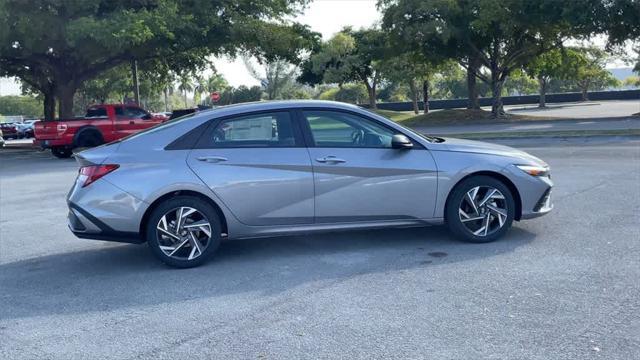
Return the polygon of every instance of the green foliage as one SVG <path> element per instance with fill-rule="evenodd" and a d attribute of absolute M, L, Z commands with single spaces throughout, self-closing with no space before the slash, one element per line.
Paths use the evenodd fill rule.
<path fill-rule="evenodd" d="M 556 47 L 568 36 L 578 36 L 592 30 L 578 26 L 582 21 L 576 18 L 576 12 L 582 7 L 590 4 L 581 4 L 579 8 L 574 2 L 549 0 L 535 1 L 511 0 L 434 0 L 427 2 L 419 0 L 380 0 L 379 4 L 384 11 L 383 26 L 391 32 L 393 37 L 401 39 L 409 46 L 423 52 L 427 58 L 430 54 L 439 53 L 457 60 L 468 69 L 475 58 L 489 73 L 475 72 L 479 79 L 491 85 L 494 101 L 492 112 L 495 116 L 501 116 L 503 112 L 501 97 L 504 83 L 511 72 L 526 65 L 532 58 Z M 597 3 L 596 0 L 584 1 Z"/>
<path fill-rule="evenodd" d="M 267 100 L 285 99 L 292 94 L 298 86 L 296 82 L 297 68 L 291 65 L 288 61 L 278 59 L 265 62 L 263 66 L 264 70 L 262 73 L 251 63 L 250 59 L 245 57 L 244 62 L 250 74 L 262 84 Z"/>
<path fill-rule="evenodd" d="M 358 82 L 364 84 L 367 89 L 371 106 L 375 108 L 376 89 L 382 79 L 381 68 L 381 63 L 388 48 L 387 36 L 384 32 L 374 28 L 368 29 L 354 30 L 350 28 L 345 28 L 319 47 L 302 66 L 302 73 L 300 77 L 300 81 L 313 84 L 321 82 L 328 84 L 334 83 L 341 84 L 352 82 Z"/>
<path fill-rule="evenodd" d="M 329 100 L 338 101 L 356 104 L 361 103 L 368 97 L 367 89 L 363 84 L 355 83 L 350 83 L 337 87 L 331 88 L 325 91 L 320 94 L 319 99 L 324 100 Z"/>
<path fill-rule="evenodd" d="M 625 78 L 623 82 L 624 87 L 625 86 L 632 87 L 640 87 L 640 76 L 630 76 L 626 78 Z"/>
<path fill-rule="evenodd" d="M 524 95 L 535 94 L 539 89 L 539 85 L 537 81 L 533 79 L 522 70 L 515 70 L 509 77 L 506 81 L 504 87 L 504 94 L 508 96 L 509 95 Z"/>
<path fill-rule="evenodd" d="M 51 103 L 52 98 L 58 98 L 61 115 L 65 116 L 71 113 L 74 92 L 86 81 L 109 69 L 136 59 L 154 69 L 160 74 L 168 74 L 168 68 L 179 74 L 203 70 L 208 64 L 207 56 L 225 54 L 235 55 L 242 51 L 267 59 L 275 58 L 296 59 L 303 49 L 315 47 L 317 35 L 304 26 L 292 23 L 284 18 L 295 14 L 309 0 L 193 0 L 189 1 L 169 0 L 130 1 L 110 0 L 82 1 L 62 0 L 0 0 L 0 75 L 17 76 L 45 95 L 45 103 Z M 52 107 L 45 105 L 49 113 Z"/>
<path fill-rule="evenodd" d="M 42 117 L 42 102 L 33 96 L 0 96 L 0 114 L 7 116 L 18 116 L 20 115 L 30 117 Z"/>
<path fill-rule="evenodd" d="M 224 105 L 249 102 L 260 101 L 262 96 L 262 90 L 260 86 L 254 86 L 250 88 L 243 85 L 236 88 L 229 88 L 224 91 L 221 95 L 221 99 L 216 105 Z"/>
<path fill-rule="evenodd" d="M 573 65 L 568 78 L 579 89 L 583 92 L 583 99 L 587 100 L 587 90 L 600 90 L 609 87 L 619 86 L 619 82 L 609 71 L 604 68 L 609 57 L 607 53 L 600 49 L 593 47 L 576 49 L 578 55 L 578 59 Z"/>

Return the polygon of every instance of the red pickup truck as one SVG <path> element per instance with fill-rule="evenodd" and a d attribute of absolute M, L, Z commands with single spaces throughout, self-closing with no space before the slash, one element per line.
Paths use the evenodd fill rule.
<path fill-rule="evenodd" d="M 135 105 L 113 104 L 102 104 L 89 107 L 84 117 L 71 119 L 64 119 L 53 121 L 41 121 L 36 123 L 34 128 L 35 136 L 35 143 L 43 148 L 50 148 L 54 156 L 61 158 L 71 157 L 73 148 L 84 147 L 92 147 L 117 140 L 165 121 L 169 118 L 158 114 L 152 114 Z"/>

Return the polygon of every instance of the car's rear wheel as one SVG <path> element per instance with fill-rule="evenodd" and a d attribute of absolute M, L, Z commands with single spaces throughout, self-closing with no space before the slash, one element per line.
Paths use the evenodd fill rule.
<path fill-rule="evenodd" d="M 475 176 L 464 180 L 454 188 L 448 200 L 446 208 L 446 222 L 452 233 L 462 240 L 477 243 L 491 242 L 503 236 L 510 228 L 515 216 L 515 204 L 513 195 L 507 186 L 497 179 L 486 176 Z"/>
<path fill-rule="evenodd" d="M 167 265 L 183 268 L 198 266 L 207 260 L 215 251 L 220 244 L 221 236 L 221 223 L 216 211 L 211 205 L 199 198 L 190 196 L 177 196 L 162 203 L 153 210 L 147 223 L 146 234 L 148 244 L 155 256 Z"/>
<path fill-rule="evenodd" d="M 72 153 L 71 149 L 67 147 L 52 147 L 51 150 L 52 154 L 58 158 L 67 158 L 71 157 Z"/>

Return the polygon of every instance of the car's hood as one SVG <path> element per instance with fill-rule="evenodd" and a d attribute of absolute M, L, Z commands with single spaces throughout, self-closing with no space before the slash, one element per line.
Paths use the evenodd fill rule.
<path fill-rule="evenodd" d="M 519 158 L 538 165 L 548 166 L 543 160 L 542 160 L 523 151 L 507 146 L 478 141 L 453 138 L 445 138 L 443 145 L 445 145 L 448 151 L 473 153 L 486 154 Z"/>

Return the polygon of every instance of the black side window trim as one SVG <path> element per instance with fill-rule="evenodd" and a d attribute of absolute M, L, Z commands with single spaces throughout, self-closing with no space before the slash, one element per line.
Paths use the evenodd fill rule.
<path fill-rule="evenodd" d="M 304 148 L 305 145 L 298 118 L 290 108 L 285 108 L 279 109 L 264 110 L 244 113 L 231 115 L 210 120 L 206 123 L 210 124 L 193 147 L 193 149 L 222 149 L 245 148 L 265 149 L 272 148 L 277 148 L 281 149 L 286 148 Z M 295 144 L 292 146 L 248 146 L 244 145 L 232 146 L 212 146 L 210 141 L 212 132 L 214 131 L 220 122 L 231 119 L 244 117 L 263 114 L 271 114 L 274 113 L 288 113 L 291 121 Z"/>
<path fill-rule="evenodd" d="M 316 111 L 339 112 L 344 113 L 363 118 L 372 122 L 389 130 L 395 134 L 402 134 L 410 138 L 414 144 L 414 147 L 410 150 L 427 150 L 424 146 L 412 136 L 389 126 L 374 118 L 357 112 L 344 109 L 327 108 L 317 107 L 296 108 L 296 114 L 299 119 L 307 147 L 312 148 L 338 148 L 361 149 L 386 149 L 379 147 L 335 147 L 316 146 L 313 137 L 309 123 L 303 112 L 306 111 Z"/>

